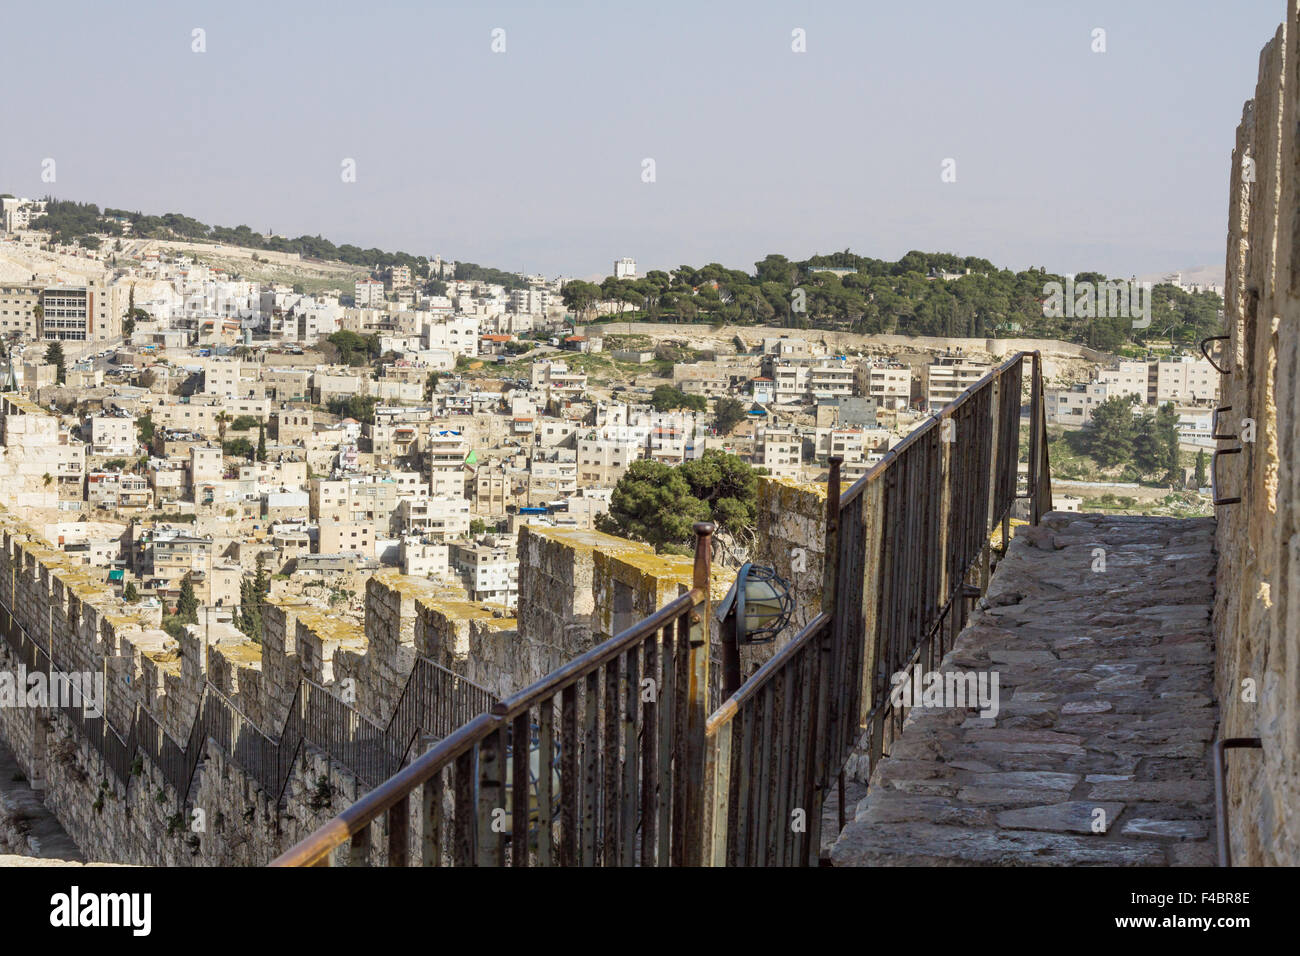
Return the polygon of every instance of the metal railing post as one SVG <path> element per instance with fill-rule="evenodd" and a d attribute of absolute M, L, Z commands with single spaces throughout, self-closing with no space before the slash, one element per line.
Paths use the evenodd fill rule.
<path fill-rule="evenodd" d="M 686 755 L 686 805 L 683 820 L 686 828 L 684 863 L 689 866 L 703 866 L 710 848 L 705 846 L 706 814 L 711 808 L 711 791 L 706 794 L 706 725 L 709 714 L 710 619 L 711 613 L 710 586 L 713 522 L 699 522 L 694 525 L 696 540 L 693 573 L 693 588 L 703 592 L 703 601 L 689 613 L 689 668 L 685 751 Z"/>

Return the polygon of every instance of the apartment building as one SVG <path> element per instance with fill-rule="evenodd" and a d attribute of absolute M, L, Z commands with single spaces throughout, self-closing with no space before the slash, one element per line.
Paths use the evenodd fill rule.
<path fill-rule="evenodd" d="M 556 299 L 545 288 L 531 287 L 526 289 L 517 289 L 510 292 L 509 311 L 518 314 L 541 315 L 546 313 Z"/>
<path fill-rule="evenodd" d="M 790 404 L 801 402 L 808 392 L 809 368 L 806 364 L 779 363 L 771 367 L 771 377 L 774 382 L 775 401 L 780 404 Z"/>
<path fill-rule="evenodd" d="M 241 377 L 242 363 L 238 360 L 212 360 L 204 367 L 202 394 L 230 398 L 243 398 L 247 393 Z"/>
<path fill-rule="evenodd" d="M 121 335 L 121 315 L 115 303 L 116 298 L 101 279 L 87 279 L 85 285 L 54 285 L 45 287 L 41 294 L 42 317 L 38 334 L 41 339 L 49 341 L 105 341 L 118 339 Z"/>
<path fill-rule="evenodd" d="M 755 441 L 757 452 L 754 457 L 756 465 L 765 467 L 772 476 L 798 479 L 802 474 L 803 452 L 803 438 L 792 430 L 779 428 L 761 427 Z"/>
<path fill-rule="evenodd" d="M 39 335 L 37 324 L 37 309 L 41 304 L 43 287 L 30 283 L 8 283 L 0 282 L 0 336 L 16 334 L 28 339 L 37 339 Z"/>
<path fill-rule="evenodd" d="M 443 578 L 448 576 L 451 570 L 449 545 L 445 543 L 408 538 L 403 538 L 399 551 L 399 559 L 403 574 L 410 576 Z"/>
<path fill-rule="evenodd" d="M 389 268 L 386 273 L 388 287 L 394 291 L 409 289 L 413 286 L 412 272 L 409 267 L 404 265 L 396 265 Z"/>
<path fill-rule="evenodd" d="M 465 491 L 467 458 L 469 457 L 469 444 L 463 432 L 449 429 L 435 429 L 430 432 L 426 440 L 426 466 L 429 473 L 429 493 L 431 497 L 463 498 Z"/>
<path fill-rule="evenodd" d="M 1134 396 L 1143 404 L 1155 403 L 1155 382 L 1151 373 L 1153 364 L 1143 361 L 1133 361 L 1123 360 L 1110 367 L 1098 370 L 1097 383 L 1107 385 L 1107 396 Z"/>
<path fill-rule="evenodd" d="M 325 555 L 352 554 L 363 560 L 373 559 L 375 555 L 375 535 L 373 525 L 368 521 L 320 521 L 318 529 L 316 554 Z"/>
<path fill-rule="evenodd" d="M 508 607 L 517 606 L 519 563 L 513 540 L 487 536 L 483 543 L 473 544 L 456 543 L 451 545 L 451 560 L 453 568 L 460 574 L 471 600 L 503 604 Z"/>
<path fill-rule="evenodd" d="M 895 410 L 905 408 L 910 404 L 912 383 L 912 373 L 909 367 L 900 363 L 861 364 L 857 369 L 859 393 L 876 400 L 877 407 Z"/>
<path fill-rule="evenodd" d="M 445 350 L 456 356 L 471 358 L 478 356 L 479 340 L 481 332 L 479 319 L 471 316 L 432 317 L 423 329 L 424 348 L 431 350 Z"/>
<path fill-rule="evenodd" d="M 955 400 L 960 394 L 990 371 L 990 365 L 972 361 L 960 356 L 941 356 L 923 368 L 923 390 L 929 410 L 938 410 Z"/>
<path fill-rule="evenodd" d="M 842 396 L 849 397 L 854 394 L 855 380 L 855 370 L 843 362 L 824 361 L 810 367 L 808 371 L 807 384 L 808 391 L 814 399 L 834 398 Z"/>
<path fill-rule="evenodd" d="M 404 534 L 419 534 L 427 540 L 443 541 L 469 534 L 471 520 L 470 503 L 466 498 L 434 497 L 404 498 L 399 502 L 398 513 L 400 529 Z"/>
<path fill-rule="evenodd" d="M 1125 387 L 1102 382 L 1075 385 L 1067 388 L 1045 390 L 1045 416 L 1048 423 L 1079 427 L 1089 424 L 1096 406 L 1117 394 L 1132 394 L 1131 392 L 1111 391 Z"/>
<path fill-rule="evenodd" d="M 1155 363 L 1155 403 L 1161 405 L 1170 402 L 1177 404 L 1193 404 L 1201 402 L 1217 402 L 1219 395 L 1220 375 L 1208 361 L 1190 356 L 1181 356 L 1169 359 L 1162 359 Z"/>
<path fill-rule="evenodd" d="M 354 285 L 354 304 L 357 309 L 372 308 L 383 308 L 385 300 L 385 288 L 382 282 L 368 278 L 359 280 Z"/>
<path fill-rule="evenodd" d="M 612 488 L 634 460 L 640 457 L 644 449 L 643 444 L 617 427 L 600 429 L 585 434 L 577 439 L 577 481 L 580 488 Z"/>
<path fill-rule="evenodd" d="M 9 503 L 20 508 L 57 508 L 62 497 L 74 494 L 80 500 L 85 467 L 86 444 L 72 439 L 56 417 L 24 397 L 14 394 L 0 395 L 0 487 Z"/>
<path fill-rule="evenodd" d="M 46 202 L 42 200 L 32 200 L 24 198 L 6 197 L 0 200 L 0 225 L 6 233 L 12 233 L 18 230 L 30 228 L 31 224 L 44 215 L 46 208 Z"/>
<path fill-rule="evenodd" d="M 135 418 L 131 416 L 94 416 L 89 419 L 89 425 L 91 453 L 95 455 L 114 456 L 130 456 L 134 454 L 138 446 Z"/>
<path fill-rule="evenodd" d="M 531 384 L 533 388 L 544 392 L 547 402 L 562 402 L 580 399 L 585 393 L 587 385 L 587 377 L 585 373 L 572 371 L 565 362 L 555 361 L 537 361 L 531 367 Z"/>
<path fill-rule="evenodd" d="M 211 538 L 195 536 L 171 529 L 159 529 L 151 533 L 141 542 L 144 552 L 146 575 L 177 582 L 187 574 L 207 574 L 211 570 L 213 558 L 213 542 Z"/>

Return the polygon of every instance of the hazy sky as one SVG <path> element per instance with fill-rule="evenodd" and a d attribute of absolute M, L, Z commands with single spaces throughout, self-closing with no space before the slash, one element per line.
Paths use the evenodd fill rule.
<path fill-rule="evenodd" d="M 500 3 L 458 2 L 58 2 L 6 3 L 0 70 L 0 192 L 74 199 L 153 213 L 182 212 L 208 222 L 473 261 L 508 269 L 583 276 L 610 273 L 615 257 L 634 256 L 641 271 L 714 261 L 745 270 L 769 251 L 796 257 L 845 249 L 891 260 L 911 249 L 981 255 L 1000 265 L 1129 275 L 1224 262 L 1229 158 L 1242 105 L 1253 94 L 1259 51 L 1284 17 L 1284 0 L 1121 0 L 1117 2 L 776 2 Z M 41 182 L 41 162 L 56 160 L 56 183 Z M 940 182 L 945 158 L 956 160 L 956 183 Z M 356 183 L 341 182 L 343 159 L 356 161 Z M 206 31 L 206 53 L 192 53 L 194 28 Z M 794 29 L 806 30 L 806 53 L 792 52 Z M 1091 52 L 1096 27 L 1105 29 L 1106 53 Z M 495 28 L 505 30 L 505 53 L 490 49 Z M 646 157 L 655 160 L 654 183 L 641 181 Z"/>

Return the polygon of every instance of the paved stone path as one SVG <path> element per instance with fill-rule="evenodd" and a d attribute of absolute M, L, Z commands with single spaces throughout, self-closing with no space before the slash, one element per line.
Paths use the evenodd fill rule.
<path fill-rule="evenodd" d="M 9 749 L 0 740 L 0 866 L 19 865 L 23 858 L 35 858 L 48 863 L 59 861 L 82 862 L 84 857 L 53 814 L 46 808 L 39 793 L 32 790 Z"/>
<path fill-rule="evenodd" d="M 990 588 L 941 667 L 945 670 L 998 672 L 1000 709 L 995 717 L 979 717 L 973 709 L 913 708 L 900 737 L 873 773 L 869 790 L 832 849 L 833 865 L 1212 865 L 1214 821 L 1210 744 L 1216 727 L 1210 618 L 1214 597 L 1213 519 L 1054 514 L 1038 528 L 1021 528 L 993 577 Z"/>

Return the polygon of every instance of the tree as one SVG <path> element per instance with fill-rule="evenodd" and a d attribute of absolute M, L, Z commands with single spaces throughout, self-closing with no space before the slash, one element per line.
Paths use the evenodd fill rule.
<path fill-rule="evenodd" d="M 714 414 L 714 424 L 718 431 L 724 434 L 729 433 L 733 428 L 747 417 L 747 413 L 744 403 L 736 399 L 730 398 L 722 398 L 716 402 Z"/>
<path fill-rule="evenodd" d="M 136 425 L 141 443 L 147 445 L 151 443 L 154 433 L 155 427 L 150 414 L 146 413 L 136 419 Z"/>
<path fill-rule="evenodd" d="M 1131 419 L 1131 430 L 1132 461 L 1141 474 L 1146 475 L 1158 469 L 1161 461 L 1161 444 L 1157 432 L 1155 418 L 1149 412 Z"/>
<path fill-rule="evenodd" d="M 663 384 L 656 387 L 651 396 L 650 403 L 658 412 L 665 412 L 681 408 L 704 411 L 707 407 L 707 401 L 702 395 L 688 395 L 672 385 Z"/>
<path fill-rule="evenodd" d="M 1158 409 L 1155 418 L 1155 428 L 1158 449 L 1157 456 L 1158 467 L 1164 474 L 1164 480 L 1172 484 L 1181 480 L 1182 471 L 1178 424 L 1180 420 L 1175 407 L 1172 403 L 1167 403 Z"/>
<path fill-rule="evenodd" d="M 219 440 L 224 443 L 228 423 L 232 421 L 231 416 L 223 410 L 215 416 L 215 421 L 217 425 L 219 433 Z"/>
<path fill-rule="evenodd" d="M 56 340 L 50 343 L 45 353 L 44 360 L 46 364 L 52 364 L 56 366 L 56 380 L 59 385 L 65 383 L 65 361 L 63 349 L 61 343 Z"/>
<path fill-rule="evenodd" d="M 1086 433 L 1088 451 L 1101 467 L 1109 467 L 1132 460 L 1134 449 L 1134 421 L 1131 402 L 1127 398 L 1113 397 L 1105 400 L 1095 408 Z"/>
<path fill-rule="evenodd" d="M 186 574 L 182 581 L 175 617 L 182 624 L 197 623 L 198 603 L 190 574 Z"/>
<path fill-rule="evenodd" d="M 133 604 L 139 601 L 140 597 L 137 587 L 133 581 L 128 581 L 125 587 L 123 597 L 126 602 Z"/>
<path fill-rule="evenodd" d="M 254 460 L 256 452 L 254 445 L 247 438 L 236 438 L 222 444 L 223 455 L 227 457 L 240 457 Z"/>
<path fill-rule="evenodd" d="M 712 520 L 722 530 L 735 535 L 742 534 L 756 522 L 757 472 L 736 456 L 713 449 L 708 451 L 699 459 L 675 467 L 645 459 L 633 462 L 616 485 L 611 497 L 610 512 L 598 519 L 599 530 L 651 543 L 660 550 L 677 553 L 690 553 L 694 522 Z"/>
<path fill-rule="evenodd" d="M 686 553 L 685 543 L 690 539 L 693 522 L 707 520 L 710 513 L 707 505 L 692 494 L 690 485 L 678 468 L 647 459 L 633 461 L 612 491 L 610 511 L 598 519 L 598 530 L 647 542 L 659 549 Z"/>
<path fill-rule="evenodd" d="M 265 428 L 264 424 L 259 424 L 259 433 L 256 451 L 256 460 L 262 462 L 267 461 L 267 454 L 265 434 Z"/>
<path fill-rule="evenodd" d="M 262 556 L 259 555 L 256 575 L 250 578 L 246 576 L 241 580 L 240 593 L 240 612 L 236 623 L 240 630 L 253 641 L 260 644 L 263 639 L 263 611 L 270 589 L 270 577 L 263 565 Z"/>
<path fill-rule="evenodd" d="M 1199 450 L 1196 455 L 1194 481 L 1198 489 L 1205 487 L 1208 482 L 1207 471 L 1207 457 L 1204 450 Z"/>

